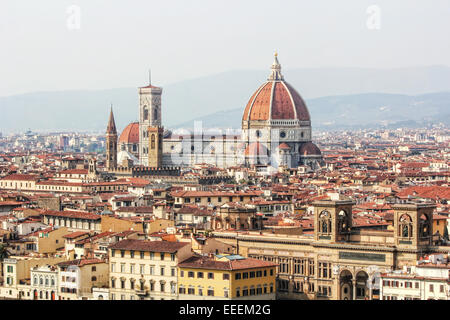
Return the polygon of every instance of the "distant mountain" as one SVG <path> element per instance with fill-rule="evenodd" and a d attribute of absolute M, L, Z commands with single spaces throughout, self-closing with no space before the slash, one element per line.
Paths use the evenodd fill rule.
<path fill-rule="evenodd" d="M 395 102 L 395 97 L 381 94 L 359 95 L 368 92 L 382 92 L 388 94 L 399 94 L 398 99 L 405 99 L 401 95 L 420 95 L 431 92 L 450 91 L 450 68 L 445 66 L 387 69 L 339 68 L 283 69 L 283 73 L 286 79 L 307 101 L 315 124 L 333 121 L 327 113 L 321 114 L 314 110 L 331 110 L 347 123 L 358 119 L 353 112 L 360 107 L 369 108 L 388 106 Z M 123 129 L 129 122 L 137 120 L 138 114 L 138 97 L 137 87 L 105 90 L 73 90 L 54 92 L 38 92 L 4 97 L 0 97 L 0 132 L 35 130 L 105 130 L 110 104 L 112 102 L 116 121 L 119 130 Z M 222 114 L 222 119 L 232 117 L 239 123 L 243 109 L 252 94 L 268 76 L 269 71 L 237 70 L 179 82 L 163 87 L 163 122 L 166 127 L 173 127 L 190 119 L 200 118 L 219 112 L 228 112 Z M 363 121 L 369 120 L 375 113 L 361 115 Z M 408 112 L 402 120 L 408 120 L 415 115 Z M 381 112 L 376 112 L 377 117 L 385 119 Z M 399 117 L 394 109 L 384 114 L 392 113 Z M 427 107 L 426 102 L 416 101 Z M 237 112 L 239 116 L 233 116 L 233 112 Z M 386 103 L 385 98 L 393 99 Z M 334 109 L 337 105 L 340 112 Z"/>
<path fill-rule="evenodd" d="M 450 92 L 440 92 L 414 96 L 395 94 L 373 93 L 350 95 L 331 96 L 305 100 L 311 115 L 313 127 L 318 128 L 350 128 L 373 127 L 388 127 L 393 128 L 401 126 L 413 127 L 439 122 L 450 125 Z M 202 121 L 202 127 L 239 128 L 241 123 L 243 108 L 230 110 L 213 113 L 181 123 L 175 127 L 193 128 L 194 121 Z"/>

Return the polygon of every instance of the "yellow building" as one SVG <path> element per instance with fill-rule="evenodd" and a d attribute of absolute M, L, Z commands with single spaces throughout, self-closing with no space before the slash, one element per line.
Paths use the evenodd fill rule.
<path fill-rule="evenodd" d="M 107 287 L 108 283 L 108 263 L 99 259 L 77 259 L 75 260 L 65 261 L 57 264 L 58 272 L 58 292 L 59 300 L 86 300 L 92 297 L 92 290 L 94 287 L 99 288 Z"/>
<path fill-rule="evenodd" d="M 178 291 L 180 300 L 205 300 L 212 299 L 217 300 L 221 299 L 226 300 L 275 300 L 276 291 L 275 286 L 276 268 L 277 264 L 271 262 L 248 258 L 237 255 L 218 255 L 214 256 L 194 256 L 178 264 Z"/>

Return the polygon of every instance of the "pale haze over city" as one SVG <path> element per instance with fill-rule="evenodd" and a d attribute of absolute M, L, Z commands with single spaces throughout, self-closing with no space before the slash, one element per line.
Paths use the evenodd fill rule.
<path fill-rule="evenodd" d="M 120 1 L 55 1 L 47 0 L 23 2 L 10 0 L 0 2 L 0 34 L 3 48 L 0 52 L 0 71 L 5 78 L 0 85 L 0 96 L 39 91 L 82 89 L 105 89 L 135 86 L 148 80 L 147 71 L 151 67 L 154 80 L 161 85 L 232 70 L 249 69 L 263 70 L 274 51 L 279 51 L 287 77 L 291 68 L 345 67 L 392 68 L 439 65 L 450 66 L 450 43 L 444 33 L 450 29 L 450 9 L 446 0 L 426 1 L 413 0 L 383 1 L 351 0 L 344 3 L 337 1 L 209 1 L 205 0 L 183 1 L 135 1 L 131 3 Z M 368 8 L 371 4 L 379 7 L 381 15 L 379 30 L 367 28 Z M 79 29 L 69 29 L 72 5 L 80 9 Z"/>

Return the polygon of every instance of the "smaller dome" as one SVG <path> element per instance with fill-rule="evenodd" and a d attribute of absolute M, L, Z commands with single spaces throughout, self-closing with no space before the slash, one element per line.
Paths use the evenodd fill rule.
<path fill-rule="evenodd" d="M 268 151 L 266 147 L 262 144 L 259 142 L 254 142 L 250 144 L 249 144 L 245 150 L 244 152 L 245 156 L 257 157 L 268 156 Z"/>
<path fill-rule="evenodd" d="M 320 150 L 315 144 L 311 142 L 306 142 L 308 143 L 303 144 L 300 149 L 300 155 L 306 156 L 309 155 L 321 155 L 321 151 Z"/>
<path fill-rule="evenodd" d="M 284 143 L 281 143 L 278 148 L 282 150 L 291 150 L 291 148 L 288 144 Z"/>
<path fill-rule="evenodd" d="M 119 139 L 119 145 L 120 143 L 131 144 L 135 144 L 139 143 L 139 123 L 137 122 L 133 122 L 128 125 L 122 132 Z"/>

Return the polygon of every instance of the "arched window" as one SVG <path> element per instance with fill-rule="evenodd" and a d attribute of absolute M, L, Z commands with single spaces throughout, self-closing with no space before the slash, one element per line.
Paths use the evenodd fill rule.
<path fill-rule="evenodd" d="M 407 238 L 412 237 L 412 220 L 410 216 L 406 214 L 403 214 L 399 219 L 398 235 L 401 237 Z"/>
<path fill-rule="evenodd" d="M 154 113 L 153 120 L 156 121 L 158 120 L 158 111 L 156 107 L 154 110 Z"/>
<path fill-rule="evenodd" d="M 431 224 L 429 219 L 427 215 L 423 214 L 420 216 L 419 225 L 420 237 L 424 238 L 430 236 L 431 234 Z"/>
<path fill-rule="evenodd" d="M 148 120 L 148 110 L 147 106 L 144 106 L 143 111 L 143 119 L 144 121 Z"/>
<path fill-rule="evenodd" d="M 326 211 L 322 211 L 319 216 L 319 232 L 327 234 L 327 233 L 331 233 L 331 216 L 329 212 L 325 210 Z"/>
<path fill-rule="evenodd" d="M 155 136 L 156 135 L 152 134 L 151 139 L 151 149 L 155 149 Z"/>
<path fill-rule="evenodd" d="M 337 220 L 338 226 L 338 232 L 346 232 L 350 231 L 350 222 L 349 215 L 343 210 L 341 210 L 338 214 L 338 222 Z"/>

